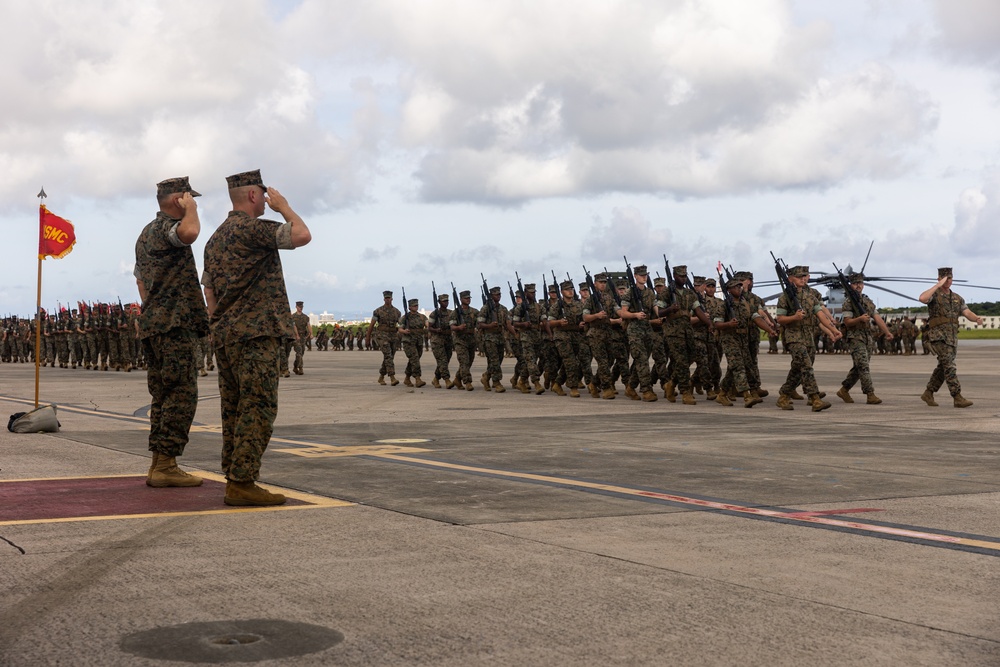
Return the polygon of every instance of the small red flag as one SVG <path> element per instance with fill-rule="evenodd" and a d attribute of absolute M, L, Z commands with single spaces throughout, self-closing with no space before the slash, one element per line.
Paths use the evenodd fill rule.
<path fill-rule="evenodd" d="M 50 256 L 59 260 L 70 253 L 76 241 L 74 228 L 71 222 L 53 214 L 42 204 L 39 212 L 40 224 L 38 257 L 42 259 Z"/>

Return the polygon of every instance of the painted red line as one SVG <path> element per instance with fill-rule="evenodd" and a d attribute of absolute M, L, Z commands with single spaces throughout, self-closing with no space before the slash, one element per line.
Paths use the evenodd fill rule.
<path fill-rule="evenodd" d="M 838 515 L 854 513 L 873 512 L 885 511 L 878 508 L 853 508 L 851 509 L 828 510 L 818 511 L 811 511 L 793 512 L 785 513 L 786 517 L 795 518 L 828 515 Z"/>

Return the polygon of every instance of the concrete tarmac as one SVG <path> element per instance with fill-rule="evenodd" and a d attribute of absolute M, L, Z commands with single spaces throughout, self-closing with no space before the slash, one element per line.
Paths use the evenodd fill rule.
<path fill-rule="evenodd" d="M 58 405 L 61 432 L 0 435 L 0 564 L 0 665 L 148 665 L 240 661 L 266 665 L 1000 665 L 1000 452 L 999 344 L 975 341 L 959 345 L 959 375 L 972 408 L 955 409 L 945 391 L 936 395 L 941 407 L 929 408 L 918 398 L 935 364 L 931 355 L 875 357 L 871 367 L 882 405 L 843 402 L 834 395 L 851 364 L 848 355 L 819 355 L 816 378 L 834 407 L 814 414 L 801 401 L 789 412 L 774 405 L 791 357 L 760 354 L 766 401 L 751 410 L 700 400 L 697 406 L 567 397 L 485 393 L 478 381 L 485 360 L 475 362 L 476 391 L 379 386 L 377 352 L 307 352 L 304 375 L 281 380 L 277 426 L 262 467 L 262 484 L 294 491 L 301 504 L 276 510 L 226 508 L 220 484 L 198 512 L 163 509 L 188 490 L 145 488 L 148 396 L 144 374 L 42 368 L 41 401 Z M 200 403 L 183 467 L 218 481 L 221 438 L 216 374 L 200 379 Z M 28 409 L 33 397 L 34 366 L 6 363 L 0 366 L 0 402 L 6 415 Z M 99 490 L 86 496 L 66 478 L 107 478 L 150 502 L 148 512 L 119 513 L 126 504 Z M 29 505 L 62 493 L 61 512 Z M 424 380 L 433 377 L 433 356 L 423 354 Z M 32 508 L 52 516 L 15 519 Z M 39 479 L 63 479 L 39 491 Z M 395 357 L 401 380 L 405 357 Z"/>

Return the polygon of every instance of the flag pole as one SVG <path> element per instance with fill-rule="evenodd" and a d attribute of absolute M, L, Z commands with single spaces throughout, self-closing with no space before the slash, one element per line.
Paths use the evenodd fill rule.
<path fill-rule="evenodd" d="M 37 196 L 40 200 L 39 211 L 39 246 L 37 276 L 36 320 L 35 361 L 35 382 L 34 405 L 36 410 L 39 406 L 40 359 L 41 337 L 41 299 L 42 277 L 42 263 L 43 259 L 41 251 L 41 240 L 44 204 L 43 201 L 47 196 L 43 186 Z"/>

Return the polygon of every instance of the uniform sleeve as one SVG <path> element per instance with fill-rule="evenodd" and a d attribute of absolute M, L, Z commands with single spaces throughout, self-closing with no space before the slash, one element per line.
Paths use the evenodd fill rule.
<path fill-rule="evenodd" d="M 275 232 L 276 247 L 279 249 L 294 249 L 295 247 L 292 241 L 292 228 L 291 223 L 285 223 L 278 226 Z"/>

